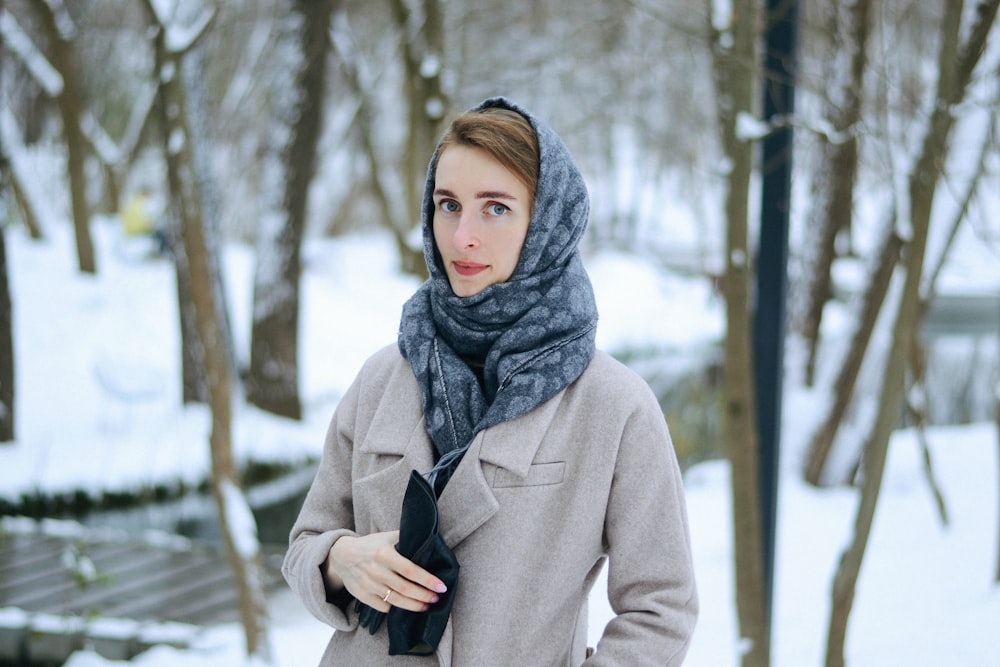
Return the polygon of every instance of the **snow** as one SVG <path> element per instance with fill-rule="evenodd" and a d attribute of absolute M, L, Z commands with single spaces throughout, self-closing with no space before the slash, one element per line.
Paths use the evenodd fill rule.
<path fill-rule="evenodd" d="M 200 16 L 187 27 L 180 27 L 175 24 L 164 23 L 167 27 L 165 42 L 168 52 L 176 54 L 186 52 L 201 35 L 213 19 L 215 10 L 207 9 L 202 12 Z"/>
<path fill-rule="evenodd" d="M 37 48 L 29 37 L 22 29 L 12 14 L 3 8 L 0 12 L 0 34 L 5 44 L 26 66 L 34 79 L 50 97 L 55 98 L 61 94 L 63 87 L 63 81 L 62 77 Z"/>
<path fill-rule="evenodd" d="M 737 116 L 736 123 L 736 137 L 741 141 L 748 142 L 765 138 L 773 129 L 771 123 L 756 118 L 751 114 L 744 111 L 740 111 Z"/>
<path fill-rule="evenodd" d="M 227 514 L 228 530 L 233 537 L 236 552 L 244 561 L 249 561 L 257 556 L 260 547 L 257 532 L 257 526 L 250 506 L 243 492 L 230 479 L 224 479 L 220 486 Z"/>
<path fill-rule="evenodd" d="M 12 284 L 17 368 L 17 441 L 0 447 L 0 495 L 136 489 L 149 484 L 197 483 L 209 472 L 207 411 L 180 405 L 178 334 L 172 268 L 167 260 L 149 257 L 147 239 L 125 238 L 116 219 L 106 218 L 93 223 L 100 274 L 86 277 L 75 270 L 70 224 L 48 221 L 45 241 L 31 241 L 20 226 L 5 230 Z M 849 665 L 1000 665 L 1000 588 L 992 581 L 998 550 L 998 436 L 992 424 L 932 428 L 929 435 L 936 471 L 952 522 L 942 527 L 923 474 L 921 453 L 913 431 L 900 431 L 892 439 L 882 493 L 848 631 L 846 651 Z M 304 255 L 301 363 L 305 416 L 301 424 L 273 417 L 234 401 L 234 447 L 238 460 L 299 461 L 319 455 L 330 414 L 367 355 L 395 339 L 400 309 L 418 283 L 396 272 L 394 246 L 387 236 L 374 234 L 308 242 Z M 773 665 L 785 667 L 822 664 L 832 576 L 852 532 L 858 494 L 845 488 L 815 489 L 799 479 L 800 444 L 815 418 L 815 397 L 794 392 L 785 402 L 775 590 Z M 653 345 L 681 351 L 721 336 L 724 304 L 705 282 L 662 273 L 653 264 L 622 253 L 603 252 L 586 257 L 602 315 L 598 340 L 603 349 Z M 734 605 L 728 463 L 716 460 L 686 470 L 685 484 L 702 611 L 686 665 L 734 667 L 743 644 L 737 635 Z M 130 663 L 147 667 L 200 666 L 227 667 L 246 664 L 242 630 L 231 623 L 195 631 L 186 625 L 174 633 L 192 647 L 156 646 Z M 310 616 L 290 591 L 281 590 L 269 598 L 270 636 L 277 666 L 317 665 L 330 630 Z M 238 359 L 245 364 L 252 303 L 253 255 L 246 246 L 230 245 L 224 256 Z M 591 602 L 590 632 L 592 644 L 611 615 L 600 581 Z M 123 664 L 84 650 L 71 657 L 69 667 L 104 667 Z M 0 626 L 24 625 L 26 618 L 16 610 L 0 609 Z M 73 525 L 46 521 L 46 529 L 73 532 Z M 169 641 L 169 626 L 144 629 Z M 111 635 L 122 622 L 107 618 Z"/>
<path fill-rule="evenodd" d="M 711 5 L 711 22 L 713 29 L 722 32 L 727 32 L 732 28 L 733 10 L 730 0 L 712 0 Z"/>
<path fill-rule="evenodd" d="M 168 150 L 171 155 L 178 155 L 184 149 L 186 142 L 184 131 L 180 127 L 176 127 L 171 130 L 168 141 Z"/>

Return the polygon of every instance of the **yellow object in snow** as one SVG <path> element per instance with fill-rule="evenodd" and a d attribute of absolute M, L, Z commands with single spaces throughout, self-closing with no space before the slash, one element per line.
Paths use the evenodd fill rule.
<path fill-rule="evenodd" d="M 148 195 L 143 192 L 136 192 L 121 212 L 122 223 L 127 236 L 141 236 L 153 234 L 154 225 L 149 213 Z"/>

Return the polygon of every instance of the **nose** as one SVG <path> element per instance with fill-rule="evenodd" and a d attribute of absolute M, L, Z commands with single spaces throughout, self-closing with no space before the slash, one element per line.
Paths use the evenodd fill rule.
<path fill-rule="evenodd" d="M 475 248 L 480 244 L 480 240 L 478 236 L 477 225 L 473 214 L 467 212 L 463 212 L 453 235 L 453 243 L 456 249 L 461 250 L 465 250 Z"/>

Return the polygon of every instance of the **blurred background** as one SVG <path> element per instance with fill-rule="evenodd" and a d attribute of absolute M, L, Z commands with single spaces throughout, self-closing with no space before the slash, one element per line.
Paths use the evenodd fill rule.
<path fill-rule="evenodd" d="M 914 457 L 899 465 L 940 530 L 958 520 L 948 488 L 949 460 L 962 459 L 952 484 L 972 469 L 994 471 L 968 501 L 978 508 L 975 547 L 940 546 L 981 552 L 985 571 L 970 576 L 996 611 L 1000 564 L 997 457 L 1000 423 L 1000 142 L 1000 42 L 994 1 L 836 0 L 825 3 L 688 0 L 229 0 L 1 0 L 0 7 L 0 140 L 3 195 L 0 246 L 0 504 L 10 535 L 37 534 L 45 518 L 134 531 L 150 527 L 229 549 L 234 609 L 254 604 L 254 568 L 272 569 L 318 458 L 326 422 L 366 355 L 394 340 L 400 306 L 425 277 L 419 230 L 419 203 L 429 157 L 450 117 L 492 95 L 505 95 L 551 124 L 575 155 L 591 193 L 591 221 L 583 247 L 602 313 L 600 345 L 642 374 L 660 398 L 691 493 L 696 558 L 722 581 L 710 586 L 696 664 L 843 664 L 846 627 L 893 441 L 903 437 Z M 836 523 L 814 564 L 813 633 L 793 641 L 770 638 L 802 610 L 781 595 L 781 578 L 810 553 L 793 535 L 790 505 L 777 500 L 779 478 L 804 497 L 830 500 Z M 765 303 L 773 306 L 779 380 L 773 394 L 762 389 L 754 318 Z M 257 554 L 242 562 L 237 552 L 240 501 L 252 509 Z M 990 665 L 1000 649 L 977 633 L 968 663 Z M 0 577 L 0 607 L 41 614 L 45 605 L 21 603 Z M 697 498 L 702 484 L 719 492 L 728 509 L 710 516 Z M 242 617 L 250 654 L 268 633 Z M 881 664 L 885 653 L 858 643 L 859 664 Z M 244 493 L 235 510 L 221 491 L 229 480 Z M 784 278 L 776 290 L 759 281 L 764 268 Z M 758 421 L 771 410 L 779 428 L 761 434 Z M 785 169 L 781 200 L 765 185 Z M 7 656 L 31 658 L 22 637 Z M 716 534 L 701 537 L 697 518 L 706 516 Z M 844 590 L 828 591 L 835 572 Z"/>

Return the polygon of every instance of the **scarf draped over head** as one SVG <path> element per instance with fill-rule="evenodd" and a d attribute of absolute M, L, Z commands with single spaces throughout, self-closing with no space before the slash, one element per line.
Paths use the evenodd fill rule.
<path fill-rule="evenodd" d="M 468 298 L 454 295 L 433 238 L 435 176 L 440 146 L 431 157 L 421 210 L 424 251 L 430 277 L 403 307 L 398 343 L 402 355 L 409 361 L 421 390 L 426 427 L 439 458 L 458 459 L 479 431 L 526 414 L 572 383 L 585 369 L 594 355 L 597 313 L 592 287 L 581 260 L 578 246 L 589 217 L 589 197 L 582 177 L 564 143 L 551 129 L 523 109 L 502 98 L 490 98 L 472 111 L 494 107 L 512 110 L 524 116 L 536 132 L 539 146 L 539 174 L 528 231 L 518 263 L 511 277 Z M 483 385 L 464 359 L 473 359 L 483 363 Z"/>

